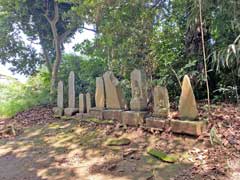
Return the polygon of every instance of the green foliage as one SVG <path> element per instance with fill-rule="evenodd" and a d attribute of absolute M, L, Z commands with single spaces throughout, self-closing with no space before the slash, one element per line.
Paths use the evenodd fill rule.
<path fill-rule="evenodd" d="M 0 84 L 0 96 L 1 94 L 0 102 L 1 106 L 0 107 L 0 117 L 9 117 L 13 116 L 18 112 L 25 110 L 32 107 L 33 106 L 37 105 L 48 104 L 49 102 L 49 85 L 50 81 L 49 74 L 46 70 L 41 70 L 38 74 L 29 78 L 27 82 L 23 84 L 17 81 L 13 81 L 8 84 Z"/>

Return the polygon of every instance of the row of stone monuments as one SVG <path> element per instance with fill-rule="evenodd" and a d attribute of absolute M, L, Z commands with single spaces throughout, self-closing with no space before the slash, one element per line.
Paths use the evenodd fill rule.
<path fill-rule="evenodd" d="M 53 109 L 56 114 L 71 116 L 77 113 L 77 116 L 84 118 L 94 117 L 100 119 L 110 119 L 118 121 L 129 126 L 142 126 L 148 128 L 156 128 L 162 130 L 171 128 L 172 131 L 178 133 L 183 133 L 193 135 L 200 135 L 206 127 L 206 122 L 197 120 L 198 112 L 196 102 L 191 85 L 189 77 L 185 75 L 182 85 L 182 90 L 179 105 L 179 115 L 180 119 L 173 119 L 169 118 L 170 109 L 168 91 L 166 87 L 156 86 L 153 92 L 153 112 L 151 115 L 147 110 L 147 85 L 145 72 L 136 69 L 131 72 L 131 91 L 132 97 L 130 103 L 130 110 L 129 110 L 121 88 L 120 83 L 111 71 L 105 72 L 103 76 L 96 78 L 95 107 L 92 107 L 91 95 L 89 93 L 85 94 L 79 93 L 79 108 L 76 107 L 75 98 L 75 79 L 74 72 L 70 72 L 68 80 L 68 108 L 63 108 L 63 83 L 61 80 L 58 84 L 58 89 L 57 106 Z"/>

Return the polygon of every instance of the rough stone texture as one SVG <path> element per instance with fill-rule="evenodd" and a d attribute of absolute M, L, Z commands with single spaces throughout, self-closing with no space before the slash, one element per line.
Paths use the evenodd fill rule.
<path fill-rule="evenodd" d="M 61 81 L 58 82 L 57 97 L 57 107 L 62 108 L 63 108 L 63 82 Z"/>
<path fill-rule="evenodd" d="M 106 105 L 107 109 L 124 109 L 126 103 L 125 102 L 120 84 L 118 80 L 111 71 L 106 71 L 103 76 L 105 88 L 106 96 Z"/>
<path fill-rule="evenodd" d="M 79 94 L 79 113 L 86 113 L 86 98 L 85 94 L 81 94 L 83 93 Z"/>
<path fill-rule="evenodd" d="M 89 114 L 90 117 L 96 118 L 102 120 L 103 120 L 103 110 L 96 108 L 91 108 Z"/>
<path fill-rule="evenodd" d="M 182 90 L 179 103 L 179 114 L 181 119 L 192 120 L 196 119 L 198 115 L 198 112 L 195 98 L 190 81 L 189 77 L 186 75 L 185 74 L 182 85 Z"/>
<path fill-rule="evenodd" d="M 185 134 L 197 136 L 201 135 L 204 130 L 205 132 L 205 128 L 206 130 L 207 125 L 206 121 L 189 121 L 175 120 L 171 120 L 170 124 L 172 132 L 176 133 L 180 133 Z"/>
<path fill-rule="evenodd" d="M 138 112 L 132 111 L 125 111 L 123 112 L 122 113 L 122 123 L 126 125 L 132 126 L 136 126 L 143 125 L 145 121 L 146 120 L 144 120 L 147 114 L 147 112 L 145 111 Z"/>
<path fill-rule="evenodd" d="M 156 86 L 154 89 L 154 110 L 153 115 L 159 117 L 168 117 L 170 109 L 169 99 L 168 92 L 167 88 L 166 87 Z"/>
<path fill-rule="evenodd" d="M 64 109 L 59 107 L 54 107 L 53 110 L 54 114 L 60 116 L 62 116 L 64 111 Z"/>
<path fill-rule="evenodd" d="M 87 93 L 86 96 L 86 112 L 89 113 L 90 109 L 91 108 L 92 108 L 91 94 L 89 93 Z"/>
<path fill-rule="evenodd" d="M 146 123 L 146 127 L 149 128 L 156 128 L 163 131 L 164 130 L 168 128 L 170 124 L 169 120 L 165 119 L 162 119 L 157 117 L 149 117 L 145 119 Z"/>
<path fill-rule="evenodd" d="M 146 85 L 147 87 L 146 80 L 146 76 L 144 72 L 136 69 L 131 72 L 131 82 L 132 98 L 130 102 L 130 106 L 131 110 L 138 111 L 143 111 L 147 109 L 147 92 Z"/>
<path fill-rule="evenodd" d="M 79 110 L 78 108 L 65 108 L 64 111 L 64 115 L 71 116 L 77 113 Z"/>
<path fill-rule="evenodd" d="M 68 108 L 75 108 L 75 76 L 73 71 L 71 71 L 68 78 Z"/>
<path fill-rule="evenodd" d="M 96 108 L 100 109 L 104 109 L 105 107 L 105 89 L 104 82 L 102 77 L 97 77 L 96 80 L 96 89 L 95 98 Z"/>
<path fill-rule="evenodd" d="M 103 118 L 107 120 L 117 120 L 118 122 L 122 122 L 122 112 L 124 111 L 120 110 L 104 110 L 103 113 Z"/>

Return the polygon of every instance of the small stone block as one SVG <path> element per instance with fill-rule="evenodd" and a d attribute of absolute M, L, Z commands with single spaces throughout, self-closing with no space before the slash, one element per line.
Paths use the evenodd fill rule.
<path fill-rule="evenodd" d="M 71 116 L 77 113 L 79 110 L 78 108 L 65 108 L 64 111 L 64 115 Z"/>
<path fill-rule="evenodd" d="M 156 117 L 149 117 L 145 119 L 146 123 L 146 127 L 149 128 L 155 128 L 163 131 L 163 130 L 167 129 L 168 126 L 169 128 L 169 120 L 165 119 L 163 119 Z"/>
<path fill-rule="evenodd" d="M 123 121 L 122 120 L 122 114 L 123 110 L 104 110 L 103 113 L 103 119 L 110 120 L 117 120 L 119 122 Z"/>
<path fill-rule="evenodd" d="M 59 107 L 55 107 L 52 109 L 55 115 L 62 116 L 64 111 L 64 109 Z"/>
<path fill-rule="evenodd" d="M 131 126 L 134 126 L 143 125 L 145 121 L 145 117 L 147 114 L 147 112 L 145 111 L 140 112 L 134 111 L 126 111 L 122 112 L 122 120 L 123 124 Z"/>
<path fill-rule="evenodd" d="M 81 113 L 77 113 L 76 116 L 77 117 L 81 119 L 83 118 L 83 113 L 79 112 Z"/>
<path fill-rule="evenodd" d="M 207 122 L 205 121 L 191 121 L 175 120 L 171 120 L 170 124 L 171 128 L 174 133 L 179 133 L 191 135 L 197 136 L 201 135 L 206 128 L 207 126 Z"/>
<path fill-rule="evenodd" d="M 95 108 L 91 108 L 89 113 L 90 117 L 93 117 L 98 119 L 103 120 L 103 110 L 101 109 Z"/>

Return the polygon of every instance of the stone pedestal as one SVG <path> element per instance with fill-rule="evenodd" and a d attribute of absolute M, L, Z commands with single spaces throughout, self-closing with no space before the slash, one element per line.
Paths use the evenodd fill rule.
<path fill-rule="evenodd" d="M 77 113 L 79 110 L 78 108 L 65 108 L 64 111 L 64 115 L 71 116 Z"/>
<path fill-rule="evenodd" d="M 103 118 L 107 120 L 115 120 L 119 122 L 122 122 L 122 114 L 123 110 L 104 110 L 103 113 Z"/>
<path fill-rule="evenodd" d="M 169 127 L 170 123 L 170 121 L 169 120 L 157 117 L 148 117 L 145 119 L 146 123 L 146 127 L 149 128 L 155 128 L 160 130 L 163 131 Z"/>
<path fill-rule="evenodd" d="M 93 108 L 91 108 L 89 112 L 89 116 L 95 118 L 102 120 L 103 120 L 103 109 Z"/>
<path fill-rule="evenodd" d="M 207 126 L 207 122 L 205 121 L 191 121 L 175 120 L 171 120 L 170 124 L 172 131 L 172 132 L 176 133 L 180 133 L 185 134 L 197 136 L 201 135 L 206 128 Z"/>
<path fill-rule="evenodd" d="M 62 116 L 64 112 L 64 109 L 59 107 L 54 107 L 53 110 L 54 114 L 60 116 Z"/>
<path fill-rule="evenodd" d="M 143 125 L 145 121 L 145 118 L 148 112 L 144 111 L 125 111 L 123 112 L 122 113 L 122 123 L 126 125 L 132 126 L 136 126 Z"/>

